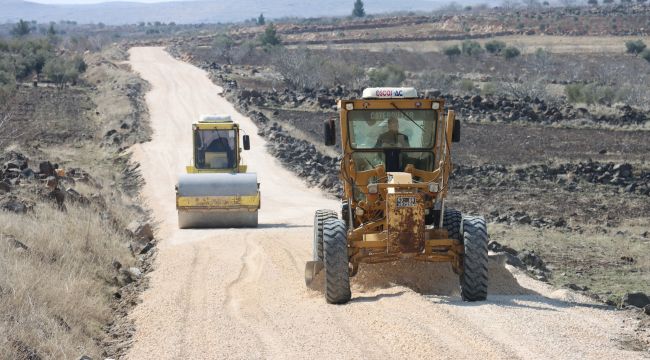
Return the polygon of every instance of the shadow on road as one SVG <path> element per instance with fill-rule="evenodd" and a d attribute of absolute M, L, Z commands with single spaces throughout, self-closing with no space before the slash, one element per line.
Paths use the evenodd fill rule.
<path fill-rule="evenodd" d="M 404 291 L 399 291 L 401 292 L 392 293 L 380 294 L 372 296 L 358 296 L 354 297 L 349 301 L 352 303 L 357 302 L 361 303 L 362 302 L 372 302 L 377 301 L 384 298 L 389 298 L 398 297 L 404 294 L 406 292 Z"/>
<path fill-rule="evenodd" d="M 259 224 L 258 225 L 258 229 L 280 228 L 310 228 L 313 226 L 311 225 L 300 225 L 281 223 L 263 223 Z"/>
<path fill-rule="evenodd" d="M 586 303 L 567 290 L 557 290 L 558 298 L 549 298 L 531 289 L 521 286 L 513 274 L 498 261 L 491 258 L 489 265 L 489 276 L 488 297 L 486 302 L 463 302 L 460 296 L 459 281 L 458 275 L 454 274 L 449 264 L 408 261 L 369 265 L 362 264 L 357 275 L 351 281 L 354 301 L 361 302 L 375 301 L 383 298 L 401 296 L 404 292 L 395 293 L 388 290 L 398 286 L 403 286 L 423 295 L 433 302 L 465 307 L 472 307 L 489 305 L 502 307 L 525 308 L 543 311 L 558 311 L 565 308 L 580 307 L 607 310 L 614 310 L 610 306 L 599 304 Z"/>

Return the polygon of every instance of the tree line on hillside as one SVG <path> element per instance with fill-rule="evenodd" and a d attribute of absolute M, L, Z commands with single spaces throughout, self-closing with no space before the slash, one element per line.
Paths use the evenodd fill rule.
<path fill-rule="evenodd" d="M 70 84 L 74 84 L 78 81 L 79 77 L 88 67 L 80 54 L 68 54 L 59 47 L 60 40 L 56 35 L 56 31 L 52 24 L 51 31 L 45 36 L 29 36 L 28 22 L 21 20 L 15 26 L 12 32 L 14 37 L 10 39 L 0 39 L 0 105 L 15 89 L 16 84 L 36 80 L 47 80 L 54 84 L 60 89 Z"/>

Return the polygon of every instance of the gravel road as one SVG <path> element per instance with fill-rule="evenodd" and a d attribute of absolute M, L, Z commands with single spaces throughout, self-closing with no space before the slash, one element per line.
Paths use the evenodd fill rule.
<path fill-rule="evenodd" d="M 490 265 L 490 293 L 485 303 L 464 303 L 459 299 L 457 278 L 447 266 L 415 263 L 362 266 L 352 283 L 354 299 L 345 306 L 327 305 L 320 291 L 305 288 L 303 275 L 304 261 L 311 259 L 312 217 L 315 210 L 321 208 L 337 209 L 338 201 L 328 198 L 318 190 L 309 188 L 265 151 L 265 141 L 257 136 L 254 124 L 219 95 L 221 89 L 212 83 L 201 69 L 174 59 L 161 48 L 145 47 L 130 49 L 130 63 L 133 69 L 152 85 L 146 98 L 154 131 L 153 141 L 134 147 L 134 158 L 140 162 L 146 182 L 143 197 L 159 224 L 158 238 L 162 239 L 150 279 L 150 288 L 142 294 L 142 301 L 131 314 L 136 326 L 135 341 L 127 357 L 131 359 L 233 359 L 266 358 L 292 359 L 413 358 L 459 359 L 466 358 L 586 359 L 643 358 L 643 353 L 623 350 L 619 341 L 633 334 L 634 323 L 626 312 L 613 311 L 569 291 L 552 289 L 494 261 Z M 191 123 L 204 113 L 229 113 L 251 136 L 252 150 L 243 155 L 261 183 L 262 203 L 259 229 L 178 230 L 174 201 L 174 187 L 177 175 L 191 159 Z"/>

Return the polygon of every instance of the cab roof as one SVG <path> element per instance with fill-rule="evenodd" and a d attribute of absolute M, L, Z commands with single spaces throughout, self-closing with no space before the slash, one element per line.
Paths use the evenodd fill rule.
<path fill-rule="evenodd" d="M 199 123 L 233 123 L 233 122 L 230 115 L 224 114 L 218 114 L 214 115 L 201 115 L 199 119 Z"/>

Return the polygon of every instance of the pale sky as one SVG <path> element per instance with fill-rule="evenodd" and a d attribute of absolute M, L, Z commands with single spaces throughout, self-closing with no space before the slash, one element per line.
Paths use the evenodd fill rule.
<path fill-rule="evenodd" d="M 93 4 L 107 2 L 118 2 L 120 1 L 127 2 L 154 3 L 159 2 L 182 1 L 192 1 L 190 0 L 24 0 L 26 1 L 44 4 Z"/>

